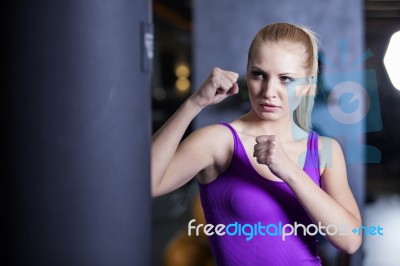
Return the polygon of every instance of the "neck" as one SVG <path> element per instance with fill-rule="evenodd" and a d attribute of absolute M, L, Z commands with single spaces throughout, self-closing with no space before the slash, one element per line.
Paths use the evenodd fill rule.
<path fill-rule="evenodd" d="M 283 141 L 290 141 L 304 139 L 309 135 L 294 122 L 293 115 L 288 115 L 288 116 L 278 120 L 265 120 L 261 118 L 251 110 L 251 111 L 244 116 L 244 119 L 248 125 L 246 129 L 246 133 L 256 136 L 263 135 L 274 135 L 278 136 Z"/>

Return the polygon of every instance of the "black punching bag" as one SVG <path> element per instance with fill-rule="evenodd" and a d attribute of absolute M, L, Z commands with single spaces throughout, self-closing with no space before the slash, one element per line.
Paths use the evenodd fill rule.
<path fill-rule="evenodd" d="M 79 0 L 57 1 L 51 0 L 3 2 L 1 43 L 2 49 L 2 102 L 1 106 L 2 158 L 2 195 L 4 199 L 2 240 L 6 247 L 0 263 L 6 265 L 108 265 L 112 266 L 131 265 L 151 265 L 150 139 L 151 134 L 150 93 L 150 66 L 152 55 L 151 10 L 151 2 L 147 0 Z"/>

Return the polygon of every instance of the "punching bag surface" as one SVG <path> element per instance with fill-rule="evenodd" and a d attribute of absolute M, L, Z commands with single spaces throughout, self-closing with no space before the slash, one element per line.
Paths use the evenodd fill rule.
<path fill-rule="evenodd" d="M 8 1 L 4 9 L 2 40 L 4 56 L 3 65 L 6 69 L 3 85 L 2 124 L 3 140 L 2 153 L 6 159 L 2 164 L 3 194 L 5 198 L 4 239 L 6 247 L 3 265 L 151 265 L 151 253 L 150 145 L 151 128 L 150 99 L 150 70 L 143 67 L 144 27 L 151 20 L 149 0 L 127 1 L 85 0 L 49 1 Z"/>

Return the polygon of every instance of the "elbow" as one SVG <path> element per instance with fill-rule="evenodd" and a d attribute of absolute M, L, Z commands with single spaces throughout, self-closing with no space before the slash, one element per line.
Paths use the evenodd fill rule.
<path fill-rule="evenodd" d="M 163 195 L 160 193 L 151 191 L 151 198 L 157 198 L 158 197 Z"/>
<path fill-rule="evenodd" d="M 357 252 L 361 246 L 362 241 L 362 237 L 361 236 L 357 236 L 350 241 L 345 244 L 341 249 L 344 252 L 351 255 Z"/>
<path fill-rule="evenodd" d="M 157 185 L 155 183 L 154 186 L 152 183 L 151 188 L 151 197 L 154 198 L 165 195 L 166 194 L 170 192 L 162 185 L 160 184 Z"/>
<path fill-rule="evenodd" d="M 333 238 L 329 239 L 331 244 L 340 251 L 346 254 L 352 255 L 353 254 L 357 252 L 361 246 L 362 242 L 362 235 L 356 234 L 352 232 L 347 232 L 349 233 L 344 233 Z"/>
<path fill-rule="evenodd" d="M 344 252 L 350 255 L 351 255 L 357 252 L 360 246 L 360 244 L 358 245 L 354 245 L 350 246 L 344 250 Z"/>
<path fill-rule="evenodd" d="M 347 240 L 343 246 L 342 249 L 342 251 L 350 255 L 351 255 L 357 252 L 361 246 L 362 244 L 362 234 L 359 232 L 354 233 L 354 231 L 352 231 L 348 233 L 350 235 L 347 235 Z M 352 227 L 353 228 L 359 228 L 362 226 L 362 222 L 360 218 Z"/>
<path fill-rule="evenodd" d="M 161 186 L 161 181 L 157 182 L 155 178 L 152 176 L 151 175 L 151 180 L 150 184 L 151 188 L 151 198 L 155 198 L 160 196 L 163 195 L 160 188 Z"/>
<path fill-rule="evenodd" d="M 154 198 L 161 196 L 162 194 L 156 187 L 152 186 L 151 187 L 151 197 Z"/>

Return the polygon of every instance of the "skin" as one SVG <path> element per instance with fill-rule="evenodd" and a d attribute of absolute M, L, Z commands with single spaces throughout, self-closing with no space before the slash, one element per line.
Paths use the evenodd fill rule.
<path fill-rule="evenodd" d="M 320 161 L 321 187 L 317 186 L 302 169 L 305 160 L 299 159 L 306 150 L 308 133 L 296 126 L 293 121 L 293 110 L 297 107 L 300 97 L 308 92 L 310 85 L 291 86 L 299 79 L 307 76 L 307 71 L 304 67 L 304 50 L 302 46 L 284 43 L 266 43 L 260 40 L 254 45 L 246 76 L 252 109 L 246 114 L 230 123 L 238 133 L 254 168 L 262 177 L 278 182 L 285 182 L 292 190 L 314 223 L 320 222 L 324 226 L 331 224 L 346 224 L 348 228 L 358 228 L 361 224 L 360 213 L 348 184 L 345 161 L 340 145 L 335 140 L 319 136 L 319 147 L 329 147 L 329 152 L 320 151 Z M 186 100 L 180 108 L 153 137 L 152 146 L 152 197 L 163 195 L 180 187 L 198 175 L 199 182 L 206 183 L 212 182 L 229 166 L 233 151 L 233 141 L 231 133 L 228 128 L 218 125 L 212 125 L 197 130 L 180 143 L 182 137 L 189 124 L 202 109 L 210 105 L 215 104 L 238 92 L 237 80 L 239 75 L 233 72 L 215 68 L 199 89 Z M 361 245 L 361 236 L 349 233 L 348 235 L 325 235 L 326 239 L 339 249 L 348 253 L 354 253 Z"/>

